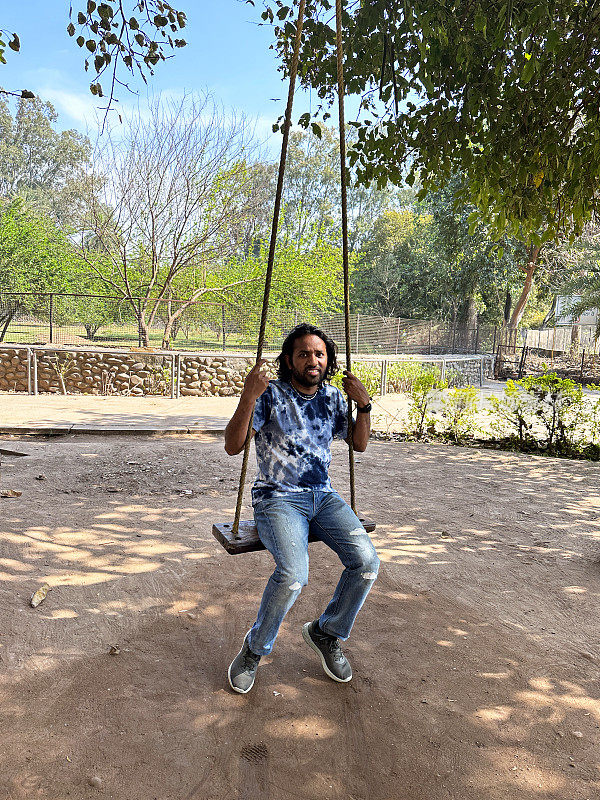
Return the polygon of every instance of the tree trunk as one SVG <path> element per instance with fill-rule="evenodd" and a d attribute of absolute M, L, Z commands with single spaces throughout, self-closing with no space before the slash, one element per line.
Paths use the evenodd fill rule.
<path fill-rule="evenodd" d="M 0 324 L 3 324 L 2 330 L 0 333 L 0 342 L 3 342 L 8 328 L 16 312 L 8 312 L 6 316 L 0 322 Z"/>
<path fill-rule="evenodd" d="M 572 359 L 579 360 L 580 355 L 581 333 L 581 325 L 574 324 L 571 329 L 571 342 L 569 354 Z"/>
<path fill-rule="evenodd" d="M 92 341 L 94 340 L 96 334 L 101 326 L 96 324 L 84 323 L 84 326 L 86 330 L 87 338 Z"/>
<path fill-rule="evenodd" d="M 138 317 L 138 324 L 141 335 L 142 346 L 149 347 L 149 332 L 148 327 L 143 317 Z"/>
<path fill-rule="evenodd" d="M 533 280 L 535 271 L 538 265 L 538 259 L 541 247 L 530 247 L 528 263 L 526 267 L 520 267 L 525 274 L 525 279 L 522 291 L 513 311 L 508 327 L 511 331 L 517 329 L 521 319 L 530 293 L 533 286 Z"/>
<path fill-rule="evenodd" d="M 471 338 L 471 331 L 477 327 L 477 309 L 474 297 L 470 296 L 463 301 L 459 316 L 459 340 L 457 343 L 459 348 L 464 350 L 469 349 L 469 345 Z"/>
<path fill-rule="evenodd" d="M 163 334 L 162 345 L 162 349 L 168 350 L 171 349 L 171 338 L 173 334 L 173 326 L 174 320 L 171 316 L 166 322 Z"/>
<path fill-rule="evenodd" d="M 509 286 L 507 287 L 505 300 L 504 311 L 504 325 L 508 324 L 510 319 L 512 304 L 512 298 Z"/>

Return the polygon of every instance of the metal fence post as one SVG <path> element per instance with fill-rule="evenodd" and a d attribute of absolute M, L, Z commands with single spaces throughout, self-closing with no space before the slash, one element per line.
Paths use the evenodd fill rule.
<path fill-rule="evenodd" d="M 226 343 L 225 320 L 225 306 L 223 303 L 221 307 L 222 311 L 222 340 L 223 350 L 225 351 L 226 347 Z"/>
<path fill-rule="evenodd" d="M 53 341 L 53 314 L 54 306 L 53 297 L 54 297 L 53 293 L 49 293 L 49 341 L 52 345 Z"/>
<path fill-rule="evenodd" d="M 176 375 L 176 398 L 179 399 L 180 395 L 181 373 L 181 353 L 177 353 L 176 360 L 177 358 Z"/>
<path fill-rule="evenodd" d="M 38 394 L 38 385 L 37 362 L 37 353 L 35 348 L 32 353 L 33 359 L 33 394 L 36 395 Z"/>
<path fill-rule="evenodd" d="M 387 361 L 385 358 L 382 362 L 381 367 L 380 387 L 380 391 L 381 397 L 387 393 Z"/>
<path fill-rule="evenodd" d="M 523 346 L 522 353 L 519 366 L 518 375 L 518 379 L 522 378 L 526 363 L 527 352 L 528 348 L 525 346 Z"/>
<path fill-rule="evenodd" d="M 32 394 L 31 368 L 31 348 L 27 347 L 27 387 L 28 395 Z"/>
<path fill-rule="evenodd" d="M 356 348 L 355 352 L 359 354 L 359 326 L 360 314 L 357 314 L 356 323 Z"/>
<path fill-rule="evenodd" d="M 400 333 L 400 318 L 398 318 L 397 321 L 396 343 L 395 348 L 395 353 L 398 354 L 399 339 Z"/>
<path fill-rule="evenodd" d="M 443 382 L 445 378 L 446 364 L 446 360 L 442 356 L 441 363 L 441 381 Z"/>
<path fill-rule="evenodd" d="M 496 346 L 497 330 L 497 326 L 495 326 L 494 329 L 494 334 L 493 343 L 492 352 L 495 352 L 496 350 Z"/>
<path fill-rule="evenodd" d="M 581 365 L 580 372 L 580 382 L 584 381 L 583 380 L 584 363 L 585 359 L 585 350 L 584 348 L 582 355 Z"/>
<path fill-rule="evenodd" d="M 175 399 L 175 373 L 176 363 L 175 354 L 171 354 L 171 399 Z"/>
<path fill-rule="evenodd" d="M 431 355 L 431 338 L 432 326 L 432 322 L 429 323 L 428 336 L 428 354 Z"/>
<path fill-rule="evenodd" d="M 138 346 L 142 348 L 142 329 L 141 306 L 141 300 L 142 299 L 138 298 L 137 305 L 138 327 Z"/>
<path fill-rule="evenodd" d="M 479 324 L 478 322 L 475 334 L 475 342 L 474 353 L 478 355 L 479 339 Z"/>

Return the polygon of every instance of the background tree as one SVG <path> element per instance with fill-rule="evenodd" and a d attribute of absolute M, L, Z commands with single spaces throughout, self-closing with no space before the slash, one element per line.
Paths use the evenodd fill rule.
<path fill-rule="evenodd" d="M 507 287 L 511 288 L 518 279 L 518 266 L 521 248 L 515 240 L 504 240 L 501 252 L 492 242 L 484 225 L 477 225 L 473 231 L 468 221 L 469 208 L 457 209 L 452 199 L 461 180 L 456 176 L 444 189 L 430 193 L 423 201 L 417 201 L 413 193 L 413 202 L 399 210 L 385 212 L 375 223 L 364 244 L 355 276 L 356 296 L 362 310 L 372 310 L 385 315 L 450 320 L 466 329 L 476 327 L 478 320 L 496 325 L 501 322 Z"/>
<path fill-rule="evenodd" d="M 82 212 L 82 185 L 90 165 L 91 145 L 89 139 L 74 130 L 56 131 L 55 126 L 58 116 L 52 104 L 35 99 L 18 99 L 13 115 L 10 104 L 0 99 L 0 197 L 10 201 L 17 197 L 25 198 L 29 207 L 36 209 L 42 215 L 50 217 L 61 226 L 68 229 L 77 224 Z"/>
<path fill-rule="evenodd" d="M 322 237 L 329 238 L 336 235 L 341 245 L 341 212 L 339 148 L 339 136 L 337 130 L 323 126 L 317 136 L 312 130 L 291 132 L 284 184 L 286 211 L 282 226 L 282 234 L 287 240 L 300 242 L 305 239 L 308 231 L 312 231 L 317 240 Z M 351 252 L 359 247 L 372 223 L 385 209 L 396 204 L 397 190 L 390 186 L 384 189 L 370 188 L 354 183 L 348 187 L 349 245 Z"/>
<path fill-rule="evenodd" d="M 76 291 L 83 268 L 72 244 L 53 222 L 29 210 L 21 199 L 9 203 L 0 201 L 0 294 L 2 298 L 0 305 L 0 342 L 4 339 L 9 325 L 17 313 L 30 313 L 43 318 L 48 312 L 47 293 Z"/>
<path fill-rule="evenodd" d="M 334 314 L 343 308 L 343 270 L 341 249 L 337 244 L 309 229 L 300 241 L 280 238 L 276 248 L 274 269 L 270 297 L 270 314 L 267 323 L 267 337 L 279 336 L 296 321 L 310 321 L 323 314 Z M 245 259 L 232 259 L 217 278 L 234 286 L 228 298 L 228 316 L 236 328 L 250 337 L 255 337 L 258 330 L 264 285 L 268 249 L 264 244 L 258 253 Z M 355 256 L 350 257 L 350 271 L 354 269 Z"/>
<path fill-rule="evenodd" d="M 434 246 L 435 231 L 431 214 L 409 208 L 386 211 L 375 222 L 360 253 L 357 268 L 353 278 L 353 306 L 362 312 L 386 316 L 425 318 L 440 315 L 445 302 L 444 286 L 438 273 L 440 263 L 437 259 Z"/>
<path fill-rule="evenodd" d="M 89 179 L 89 212 L 80 242 L 80 252 L 92 271 L 110 292 L 128 300 L 137 316 L 144 342 L 149 343 L 149 330 L 160 312 L 164 317 L 165 302 L 176 299 L 177 288 L 189 281 L 183 276 L 196 273 L 195 288 L 181 303 L 171 305 L 172 313 L 167 317 L 163 345 L 168 345 L 173 323 L 189 306 L 200 298 L 223 299 L 230 285 L 210 286 L 208 278 L 235 253 L 239 239 L 232 232 L 255 211 L 256 195 L 251 191 L 252 171 L 249 166 L 257 152 L 251 125 L 244 117 L 226 116 L 209 97 L 187 97 L 177 103 L 153 103 L 148 119 L 139 116 L 127 121 L 117 140 L 110 135 L 94 157 L 104 178 L 99 192 L 97 179 Z M 140 305 L 133 298 L 141 298 Z"/>

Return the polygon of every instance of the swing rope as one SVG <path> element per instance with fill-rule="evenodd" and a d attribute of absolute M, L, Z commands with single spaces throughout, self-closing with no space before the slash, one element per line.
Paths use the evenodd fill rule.
<path fill-rule="evenodd" d="M 346 151 L 344 105 L 344 97 L 345 93 L 343 71 L 342 23 L 341 0 L 336 0 L 336 41 L 337 63 L 338 103 L 338 117 L 340 160 L 340 173 L 342 224 L 343 262 L 344 292 L 344 310 L 346 353 L 346 369 L 351 372 L 350 307 L 349 302 L 349 268 L 348 245 L 347 199 L 346 182 Z M 350 441 L 349 446 L 349 469 L 351 500 L 352 509 L 356 514 L 354 448 L 351 440 L 353 423 L 352 408 L 352 401 L 348 397 L 348 429 Z"/>
<path fill-rule="evenodd" d="M 289 135 L 297 70 L 298 65 L 305 5 L 305 0 L 300 0 L 293 55 L 290 71 L 290 78 L 284 125 L 281 151 L 271 233 L 262 309 L 257 349 L 256 364 L 261 360 L 262 356 L 269 305 L 270 293 L 274 263 L 278 226 Z M 254 410 L 251 415 L 245 442 L 243 459 L 234 521 L 232 530 L 235 537 L 239 537 L 239 527 L 252 433 Z"/>
<path fill-rule="evenodd" d="M 281 201 L 293 102 L 300 48 L 305 5 L 305 0 L 300 0 L 292 61 L 290 71 L 290 79 L 285 117 L 271 234 L 256 358 L 256 366 L 262 357 L 269 303 Z M 341 0 L 336 0 L 336 39 L 341 180 L 344 294 L 345 337 L 346 345 L 346 369 L 351 372 L 351 351 L 350 328 L 348 239 L 346 177 L 345 167 L 346 157 L 344 108 L 343 53 L 342 45 Z M 235 538 L 239 537 L 239 528 L 252 434 L 254 412 L 252 412 L 246 436 L 234 521 L 232 531 Z M 356 514 L 355 488 L 354 450 L 350 437 L 349 452 L 349 462 L 351 505 Z M 352 401 L 348 398 L 348 430 L 351 434 L 353 421 L 352 414 Z"/>

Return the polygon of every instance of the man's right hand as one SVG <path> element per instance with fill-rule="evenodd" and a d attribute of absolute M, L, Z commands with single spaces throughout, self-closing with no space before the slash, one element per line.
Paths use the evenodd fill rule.
<path fill-rule="evenodd" d="M 238 406 L 225 431 L 225 450 L 230 455 L 238 454 L 243 450 L 250 420 L 254 409 L 255 401 L 264 393 L 269 385 L 269 381 L 264 366 L 266 359 L 260 359 L 247 375 Z M 250 435 L 254 435 L 253 429 Z"/>
<path fill-rule="evenodd" d="M 266 359 L 260 359 L 254 367 L 249 372 L 245 380 L 244 388 L 242 393 L 245 397 L 254 401 L 260 397 L 265 392 L 269 385 L 269 381 L 264 366 Z"/>

